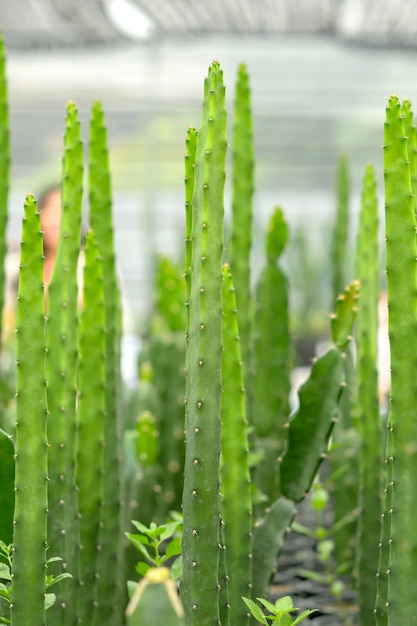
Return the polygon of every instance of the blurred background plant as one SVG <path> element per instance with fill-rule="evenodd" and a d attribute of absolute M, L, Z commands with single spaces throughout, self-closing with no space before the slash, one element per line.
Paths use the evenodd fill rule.
<path fill-rule="evenodd" d="M 239 61 L 246 62 L 253 87 L 254 135 L 257 159 L 256 175 L 253 259 L 254 280 L 262 263 L 262 238 L 271 205 L 283 205 L 292 234 L 287 261 L 294 268 L 292 322 L 299 335 L 319 336 L 324 332 L 329 299 L 326 253 L 330 245 L 329 217 L 334 207 L 337 156 L 343 151 L 351 164 L 352 222 L 356 219 L 361 176 L 365 162 L 372 161 L 380 172 L 381 106 L 389 92 L 405 93 L 416 101 L 417 89 L 412 79 L 415 63 L 415 29 L 411 4 L 397 14 L 398 0 L 382 0 L 377 11 L 371 1 L 337 0 L 261 1 L 256 11 L 248 0 L 219 3 L 160 2 L 156 5 L 146 0 L 73 1 L 70 8 L 57 1 L 3 0 L 0 9 L 0 28 L 7 44 L 12 146 L 10 209 L 8 236 L 10 245 L 17 245 L 23 193 L 38 192 L 45 184 L 58 179 L 64 105 L 71 99 L 79 106 L 81 121 L 87 117 L 92 99 L 100 99 L 107 113 L 113 183 L 117 257 L 130 313 L 130 330 L 142 331 L 150 309 L 154 252 L 162 252 L 178 259 L 182 253 L 183 212 L 182 163 L 184 128 L 199 122 L 201 69 L 218 56 L 227 76 L 234 76 Z M 226 222 L 231 212 L 226 200 Z M 311 242 L 307 251 L 302 240 Z"/>

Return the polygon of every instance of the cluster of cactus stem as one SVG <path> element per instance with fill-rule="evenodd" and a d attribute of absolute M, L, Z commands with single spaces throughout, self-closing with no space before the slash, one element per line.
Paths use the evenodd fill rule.
<path fill-rule="evenodd" d="M 356 579 L 360 626 L 417 625 L 412 576 L 416 565 L 413 479 L 417 473 L 414 338 L 417 333 L 417 251 L 416 234 L 417 137 L 410 103 L 391 96 L 387 108 L 384 154 L 388 294 L 392 387 L 386 438 L 382 433 L 376 370 L 379 285 L 378 204 L 374 169 L 368 165 L 364 175 L 354 272 L 347 287 L 346 251 L 349 189 L 346 159 L 340 161 L 338 215 L 333 248 L 333 302 L 329 349 L 312 363 L 308 379 L 300 389 L 298 405 L 290 408 L 291 339 L 289 330 L 288 279 L 278 262 L 288 243 L 288 226 L 280 206 L 273 210 L 265 237 L 265 263 L 252 292 L 251 255 L 255 163 L 249 81 L 245 65 L 238 67 L 232 137 L 232 206 L 230 240 L 224 236 L 224 203 L 228 138 L 223 71 L 214 60 L 205 79 L 201 126 L 187 131 L 185 163 L 185 246 L 182 266 L 162 256 L 157 260 L 153 311 L 140 356 L 138 389 L 126 395 L 120 374 L 121 299 L 116 268 L 112 220 L 112 194 L 104 114 L 99 102 L 92 105 L 87 172 L 84 176 L 83 144 L 76 105 L 68 103 L 62 165 L 62 214 L 58 253 L 47 294 L 43 284 L 43 241 L 36 198 L 27 194 L 24 204 L 16 320 L 16 423 L 13 432 L 0 414 L 0 541 L 12 547 L 11 573 L 0 558 L 0 622 L 14 626 L 153 625 L 157 613 L 168 626 L 243 626 L 255 623 L 243 599 L 265 597 L 286 535 L 328 452 L 335 477 L 335 512 L 340 544 L 350 550 L 336 550 L 337 560 L 349 559 Z M 139 529 L 164 523 L 171 512 L 182 508 L 182 573 L 178 590 L 168 567 L 135 568 L 137 556 L 123 539 L 133 519 Z M 9 140 L 4 46 L 0 44 L 0 259 L 5 257 L 9 168 Z M 88 195 L 91 227 L 81 251 L 82 195 Z M 55 603 L 45 601 L 49 567 L 59 581 Z M 126 582 L 139 572 L 145 574 L 139 584 Z M 347 485 L 353 486 L 347 504 L 342 494 Z M 356 318 L 355 355 L 350 347 Z M 78 279 L 79 259 L 84 267 L 82 285 Z M 166 526 L 160 526 L 160 537 L 170 536 Z"/>

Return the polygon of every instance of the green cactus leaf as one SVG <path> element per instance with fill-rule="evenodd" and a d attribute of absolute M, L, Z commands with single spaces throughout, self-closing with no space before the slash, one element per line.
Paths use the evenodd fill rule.
<path fill-rule="evenodd" d="M 337 413 L 338 403 L 344 381 L 345 372 L 343 355 L 338 348 L 333 348 L 313 363 L 309 379 L 302 386 L 299 391 L 299 407 L 290 422 L 289 433 L 289 445 L 281 466 L 281 486 L 283 494 L 287 497 L 297 502 L 302 500 L 307 494 L 310 489 L 319 466 L 327 450 L 328 443 Z"/>

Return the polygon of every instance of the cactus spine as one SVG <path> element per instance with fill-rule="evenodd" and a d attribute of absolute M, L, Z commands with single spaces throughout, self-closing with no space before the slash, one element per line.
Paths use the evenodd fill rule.
<path fill-rule="evenodd" d="M 89 185 L 90 213 L 90 222 L 96 237 L 103 265 L 106 336 L 106 407 L 104 465 L 104 500 L 100 544 L 102 548 L 99 553 L 98 578 L 99 596 L 98 623 L 110 626 L 119 625 L 125 592 L 123 585 L 123 551 L 122 522 L 123 518 L 122 497 L 122 437 L 123 427 L 119 408 L 120 376 L 120 325 L 121 321 L 119 288 L 116 274 L 113 235 L 111 183 L 110 178 L 106 128 L 101 104 L 97 102 L 93 105 L 90 128 Z"/>
<path fill-rule="evenodd" d="M 221 440 L 222 460 L 221 467 L 222 517 L 224 525 L 223 534 L 225 546 L 226 568 L 228 579 L 228 593 L 230 624 L 243 626 L 249 622 L 249 618 L 246 607 L 241 600 L 242 596 L 250 595 L 252 584 L 252 511 L 250 477 L 248 462 L 248 448 L 244 385 L 235 292 L 230 267 L 225 264 L 223 271 L 222 305 L 223 311 L 222 397 L 221 406 Z"/>
<path fill-rule="evenodd" d="M 202 126 L 198 136 L 193 199 L 192 238 L 192 274 L 186 384 L 187 419 L 186 426 L 186 451 L 183 502 L 184 523 L 183 542 L 183 575 L 181 583 L 181 596 L 188 625 L 217 625 L 219 618 L 218 575 L 220 540 L 220 505 L 219 482 L 221 363 L 222 352 L 221 333 L 221 307 L 225 163 L 227 146 L 226 133 L 225 93 L 222 70 L 217 62 L 212 63 L 205 83 Z"/>
<path fill-rule="evenodd" d="M 3 37 L 0 37 L 0 258 L 2 261 L 0 264 L 0 337 L 2 337 L 2 315 L 4 300 L 4 287 L 5 273 L 3 260 L 6 254 L 6 233 L 8 209 L 9 178 L 10 162 L 9 128 L 8 105 L 6 70 L 6 61 Z"/>
<path fill-rule="evenodd" d="M 50 609 L 58 623 L 72 624 L 76 610 L 74 587 L 77 583 L 79 563 L 78 556 L 79 533 L 78 508 L 75 479 L 76 401 L 77 329 L 78 313 L 77 262 L 80 248 L 82 193 L 83 157 L 77 108 L 70 102 L 67 108 L 66 129 L 64 143 L 62 190 L 62 212 L 58 250 L 54 265 L 53 274 L 48 290 L 47 376 L 48 380 L 48 441 L 49 445 L 48 462 L 49 485 L 48 490 L 48 539 L 51 555 L 62 557 L 61 570 L 70 572 L 73 578 L 63 581 L 59 602 Z"/>
<path fill-rule="evenodd" d="M 250 88 L 248 74 L 244 64 L 239 64 L 236 83 L 232 146 L 233 165 L 232 174 L 232 218 L 229 256 L 236 290 L 239 330 L 244 371 L 247 407 L 251 408 L 250 378 L 251 360 L 252 310 L 250 276 L 250 256 L 252 240 L 252 227 L 254 180 L 254 154 Z"/>
<path fill-rule="evenodd" d="M 106 340 L 102 266 L 93 232 L 89 231 L 86 238 L 83 295 L 83 309 L 80 317 L 79 330 L 78 401 L 77 422 L 78 428 L 77 451 L 77 479 L 80 520 L 80 575 L 82 584 L 80 588 L 79 623 L 88 624 L 94 622 L 97 609 L 97 556 L 100 549 L 99 530 L 102 523 L 103 489 L 103 458 L 105 411 L 105 338 Z"/>
<path fill-rule="evenodd" d="M 376 366 L 377 352 L 378 302 L 379 281 L 378 276 L 378 208 L 375 175 L 373 167 L 369 165 L 366 169 L 363 182 L 361 207 L 357 239 L 356 258 L 356 275 L 361 285 L 361 294 L 356 329 L 358 393 L 356 415 L 360 432 L 360 447 L 359 502 L 361 512 L 359 518 L 357 554 L 357 585 L 359 597 L 360 623 L 364 625 L 372 623 L 374 619 L 374 602 L 376 595 L 376 573 L 378 565 L 381 505 L 382 451 L 382 436 L 380 424 L 377 371 Z"/>
<path fill-rule="evenodd" d="M 389 480 L 387 486 L 390 509 L 384 511 L 384 515 L 389 521 L 389 540 L 381 544 L 381 559 L 384 560 L 384 553 L 388 552 L 388 571 L 379 573 L 387 576 L 387 597 L 388 617 L 376 620 L 378 625 L 417 624 L 417 616 L 413 601 L 417 548 L 414 538 L 417 532 L 415 519 L 416 495 L 413 485 L 417 471 L 417 445 L 415 426 L 417 418 L 416 398 L 416 348 L 414 339 L 417 335 L 417 309 L 416 305 L 417 269 L 416 223 L 404 122 L 399 101 L 395 95 L 388 102 L 384 132 L 384 169 L 386 237 L 390 346 L 391 354 L 391 397 L 388 428 L 389 433 L 388 444 L 389 456 L 387 460 Z"/>
<path fill-rule="evenodd" d="M 17 395 L 15 502 L 13 544 L 13 585 L 11 603 L 11 626 L 45 626 L 45 572 L 47 537 L 47 442 L 46 351 L 43 277 L 43 242 L 36 202 L 33 196 L 28 195 L 25 202 L 22 229 L 21 249 L 17 312 Z"/>

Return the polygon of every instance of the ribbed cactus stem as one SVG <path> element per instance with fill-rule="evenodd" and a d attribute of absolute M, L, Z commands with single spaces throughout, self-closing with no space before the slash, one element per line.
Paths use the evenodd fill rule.
<path fill-rule="evenodd" d="M 252 241 L 253 199 L 255 185 L 254 180 L 254 162 L 253 127 L 249 78 L 246 67 L 242 62 L 238 68 L 235 92 L 232 149 L 232 215 L 229 257 L 235 283 L 242 356 L 244 368 L 247 407 L 251 410 L 251 346 L 252 324 L 251 280 L 251 268 L 250 257 Z M 252 416 L 248 415 L 250 422 Z"/>
<path fill-rule="evenodd" d="M 221 476 L 223 535 L 226 548 L 226 570 L 228 578 L 228 596 L 230 620 L 231 625 L 238 624 L 242 626 L 249 623 L 249 617 L 246 606 L 242 603 L 241 597 L 251 595 L 252 579 L 252 513 L 250 476 L 248 458 L 248 444 L 244 384 L 235 290 L 230 267 L 224 264 L 223 271 L 223 289 L 222 293 L 223 321 L 222 389 L 221 418 L 222 429 L 221 442 L 222 453 Z"/>
<path fill-rule="evenodd" d="M 346 266 L 348 233 L 349 225 L 349 207 L 350 187 L 348 165 L 347 157 L 342 154 L 339 158 L 337 173 L 337 203 L 336 218 L 332 240 L 332 247 L 331 251 L 332 261 L 332 300 L 333 302 L 343 290 L 345 285 L 347 267 Z"/>
<path fill-rule="evenodd" d="M 222 333 L 221 322 L 222 316 L 221 305 L 225 163 L 227 146 L 226 133 L 225 91 L 223 83 L 223 73 L 218 62 L 213 62 L 206 80 L 202 126 L 198 136 L 193 201 L 192 238 L 192 279 L 190 299 L 190 319 L 188 345 L 186 393 L 187 410 L 185 475 L 183 497 L 184 528 L 183 537 L 183 575 L 181 583 L 181 596 L 188 626 L 218 626 L 219 608 L 218 572 L 220 545 L 220 426 Z"/>
<path fill-rule="evenodd" d="M 17 310 L 17 372 L 15 504 L 13 544 L 14 548 L 12 569 L 13 583 L 11 602 L 11 626 L 45 626 L 45 572 L 47 537 L 47 438 L 46 351 L 43 277 L 43 242 L 36 202 L 33 196 L 28 195 L 25 202 L 22 229 L 20 269 Z"/>
<path fill-rule="evenodd" d="M 48 348 L 47 361 L 49 418 L 48 423 L 48 441 L 50 446 L 48 455 L 49 493 L 48 539 L 51 556 L 60 556 L 63 560 L 60 564 L 63 571 L 71 572 L 72 578 L 63 580 L 61 587 L 60 601 L 53 606 L 50 613 L 58 623 L 67 625 L 72 624 L 77 611 L 75 590 L 78 583 L 79 545 L 78 506 L 75 479 L 76 401 L 76 384 L 78 301 L 77 268 L 80 248 L 81 228 L 83 162 L 83 151 L 77 110 L 73 102 L 67 105 L 66 127 L 62 168 L 62 210 L 59 243 L 51 281 L 48 290 Z"/>
<path fill-rule="evenodd" d="M 123 581 L 123 544 L 122 525 L 123 521 L 122 456 L 122 441 L 123 425 L 120 407 L 120 349 L 121 325 L 120 296 L 115 264 L 112 211 L 112 199 L 107 140 L 107 133 L 103 111 L 99 102 L 93 104 L 90 128 L 89 176 L 90 222 L 95 234 L 103 264 L 105 312 L 106 320 L 106 409 L 104 463 L 104 501 L 100 543 L 101 547 L 98 570 L 99 603 L 98 616 L 100 626 L 119 626 L 121 619 L 125 593 Z"/>
<path fill-rule="evenodd" d="M 80 317 L 79 334 L 78 399 L 77 424 L 78 428 L 77 451 L 77 479 L 80 520 L 80 573 L 81 581 L 78 623 L 88 625 L 94 621 L 97 610 L 98 593 L 97 588 L 97 556 L 100 549 L 99 529 L 102 523 L 103 493 L 103 461 L 105 408 L 105 343 L 106 339 L 102 264 L 93 232 L 89 231 L 86 236 L 83 299 L 83 309 Z"/>
<path fill-rule="evenodd" d="M 417 408 L 415 400 L 417 391 L 416 373 L 417 359 L 417 303 L 416 299 L 417 281 L 417 265 L 416 224 L 406 137 L 400 104 L 396 96 L 392 96 L 388 102 L 384 132 L 384 163 L 385 207 L 389 324 L 391 359 L 391 397 L 388 426 L 390 454 L 386 461 L 392 466 L 392 479 L 388 485 L 390 510 L 383 513 L 391 518 L 389 540 L 381 546 L 381 552 L 388 551 L 388 594 L 386 603 L 388 608 L 387 626 L 417 624 L 417 613 L 412 599 L 415 592 L 414 578 L 417 565 L 417 529 L 415 513 L 417 506 L 416 492 L 413 487 L 417 473 L 417 439 L 416 434 Z M 385 623 L 383 618 L 378 625 Z"/>
<path fill-rule="evenodd" d="M 3 39 L 0 35 L 0 257 L 1 261 L 0 266 L 0 312 L 3 312 L 4 296 L 4 285 L 5 277 L 4 260 L 6 253 L 7 246 L 6 241 L 6 232 L 8 212 L 9 175 L 10 165 L 10 148 L 8 104 L 5 49 Z M 2 317 L 0 313 L 0 339 L 2 336 Z"/>
<path fill-rule="evenodd" d="M 414 118 L 411 103 L 409 100 L 404 100 L 402 104 L 401 111 L 404 118 L 404 129 L 407 140 L 407 150 L 410 166 L 410 174 L 412 189 L 414 196 L 415 208 L 417 203 L 417 130 L 414 124 Z"/>
<path fill-rule="evenodd" d="M 189 301 L 191 290 L 191 274 L 192 252 L 192 202 L 194 187 L 194 172 L 196 152 L 198 132 L 194 127 L 190 127 L 187 132 L 186 141 L 185 166 L 185 175 L 184 179 L 185 185 L 185 209 L 186 219 L 185 254 L 185 270 L 184 274 L 185 280 L 185 300 L 187 312 L 186 323 L 186 337 L 188 336 L 189 318 Z"/>
<path fill-rule="evenodd" d="M 378 245 L 378 203 L 374 168 L 368 164 L 363 180 L 362 195 L 356 250 L 356 275 L 361 284 L 361 294 L 356 329 L 358 391 L 356 415 L 361 435 L 359 486 L 359 495 L 360 513 L 358 525 L 357 566 L 358 589 L 360 613 L 360 624 L 370 624 L 374 618 L 374 609 L 376 593 L 376 573 L 378 565 L 381 505 L 382 451 L 382 436 L 379 411 L 377 360 L 378 301 L 379 282 Z"/>

